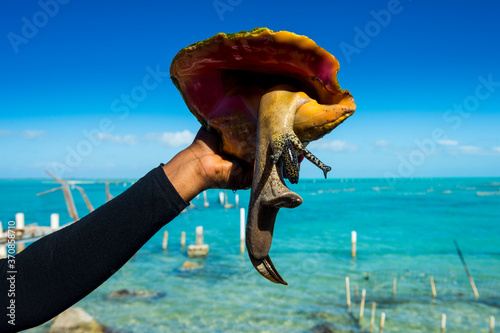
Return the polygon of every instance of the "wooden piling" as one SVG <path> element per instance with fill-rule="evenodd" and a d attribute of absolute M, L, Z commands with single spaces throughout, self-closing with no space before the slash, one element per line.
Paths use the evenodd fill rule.
<path fill-rule="evenodd" d="M 207 200 L 207 195 L 206 191 L 203 191 L 204 206 L 205 208 L 209 207 L 209 204 Z"/>
<path fill-rule="evenodd" d="M 224 205 L 224 194 L 221 190 L 219 193 L 219 200 L 221 205 Z"/>
<path fill-rule="evenodd" d="M 187 232 L 183 231 L 181 233 L 181 247 L 185 247 L 186 241 L 186 233 Z"/>
<path fill-rule="evenodd" d="M 356 249 L 357 239 L 357 235 L 356 231 L 352 231 L 351 234 L 351 244 L 352 242 L 351 254 L 353 258 L 356 258 Z"/>
<path fill-rule="evenodd" d="M 490 316 L 490 333 L 494 333 L 495 319 L 495 317 L 494 316 Z"/>
<path fill-rule="evenodd" d="M 348 312 L 352 311 L 351 310 L 351 304 L 350 287 L 349 279 L 348 275 L 345 279 L 346 287 L 346 300 Z"/>
<path fill-rule="evenodd" d="M 372 302 L 372 307 L 370 323 L 370 333 L 374 333 L 373 332 L 375 321 L 375 316 L 376 306 L 376 302 Z"/>
<path fill-rule="evenodd" d="M 360 311 L 359 318 L 361 319 L 364 315 L 365 298 L 366 296 L 366 289 L 362 289 L 361 302 L 360 307 Z"/>
<path fill-rule="evenodd" d="M 0 222 L 0 236 L 3 235 L 3 225 L 1 221 Z"/>
<path fill-rule="evenodd" d="M 433 298 L 436 298 L 437 296 L 436 289 L 433 277 L 431 274 L 430 279 L 431 286 Z"/>
<path fill-rule="evenodd" d="M 168 241 L 168 231 L 165 231 L 164 233 L 162 245 L 163 250 L 166 250 L 167 249 Z"/>
<path fill-rule="evenodd" d="M 233 206 L 233 204 L 231 204 L 228 202 L 228 198 L 227 191 L 224 191 L 224 208 L 227 209 L 232 208 Z"/>
<path fill-rule="evenodd" d="M 54 213 L 50 215 L 50 225 L 52 230 L 56 230 L 59 229 L 59 214 L 55 213 Z"/>
<path fill-rule="evenodd" d="M 356 282 L 355 286 L 354 297 L 354 301 L 356 302 L 358 298 L 358 285 Z"/>
<path fill-rule="evenodd" d="M 393 279 L 393 282 L 392 295 L 395 300 L 396 297 L 396 291 L 397 283 L 397 279 L 395 276 Z"/>
<path fill-rule="evenodd" d="M 0 245 L 0 259 L 6 258 L 7 256 L 7 250 L 5 245 Z"/>
<path fill-rule="evenodd" d="M 473 279 L 469 271 L 464 258 L 463 256 L 456 240 L 454 240 L 454 243 L 465 270 L 474 293 L 476 299 L 480 298 L 479 297 L 478 291 L 476 287 Z"/>
<path fill-rule="evenodd" d="M 16 229 L 24 229 L 25 225 L 25 222 L 24 213 L 16 213 L 15 218 L 16 225 Z"/>
<path fill-rule="evenodd" d="M 203 227 L 204 226 L 197 226 L 196 229 L 196 239 L 195 244 L 198 245 L 202 245 L 204 244 Z"/>
<path fill-rule="evenodd" d="M 187 251 L 188 257 L 203 257 L 208 255 L 209 249 L 209 245 L 204 243 L 203 231 L 203 227 L 201 226 L 197 226 L 196 229 L 196 241 L 194 245 L 189 245 Z"/>
<path fill-rule="evenodd" d="M 441 326 L 441 333 L 444 333 L 446 328 L 446 314 L 443 313 L 442 315 Z"/>
<path fill-rule="evenodd" d="M 235 205 L 237 209 L 239 206 L 239 195 L 237 194 L 235 194 Z"/>
<path fill-rule="evenodd" d="M 240 252 L 243 253 L 245 252 L 245 208 L 240 208 Z"/>
<path fill-rule="evenodd" d="M 385 320 L 386 316 L 385 312 L 382 312 L 381 315 L 380 328 L 379 332 L 382 333 L 383 333 L 383 331 L 385 324 Z"/>

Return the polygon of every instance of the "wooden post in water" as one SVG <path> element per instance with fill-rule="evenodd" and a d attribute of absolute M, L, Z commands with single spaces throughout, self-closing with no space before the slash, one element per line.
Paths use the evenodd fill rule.
<path fill-rule="evenodd" d="M 224 194 L 221 190 L 219 193 L 219 200 L 221 205 L 224 205 Z"/>
<path fill-rule="evenodd" d="M 358 298 L 358 285 L 356 282 L 355 286 L 354 297 L 354 301 L 356 302 Z"/>
<path fill-rule="evenodd" d="M 494 333 L 495 319 L 495 317 L 494 316 L 490 316 L 490 333 Z"/>
<path fill-rule="evenodd" d="M 480 298 L 479 297 L 478 291 L 476 287 L 473 279 L 469 271 L 464 258 L 463 256 L 456 240 L 454 240 L 454 243 L 456 247 L 458 254 L 461 260 L 465 270 L 474 293 L 476 299 Z"/>
<path fill-rule="evenodd" d="M 351 244 L 352 242 L 351 254 L 353 258 L 356 258 L 356 251 L 357 235 L 356 231 L 352 231 L 351 234 Z"/>
<path fill-rule="evenodd" d="M 7 250 L 5 245 L 0 245 L 0 259 L 6 258 L 7 256 Z"/>
<path fill-rule="evenodd" d="M 186 241 L 186 233 L 187 232 L 183 231 L 181 233 L 181 247 L 185 247 Z"/>
<path fill-rule="evenodd" d="M 224 208 L 227 209 L 232 208 L 233 206 L 233 204 L 230 204 L 228 201 L 228 197 L 226 189 L 224 192 Z"/>
<path fill-rule="evenodd" d="M 366 296 L 366 289 L 362 289 L 362 294 L 361 298 L 360 311 L 359 318 L 361 319 L 364 315 L 365 298 Z"/>
<path fill-rule="evenodd" d="M 392 295 L 395 300 L 396 297 L 396 293 L 397 279 L 395 276 L 393 279 L 393 282 Z"/>
<path fill-rule="evenodd" d="M 375 322 L 375 316 L 376 306 L 376 302 L 372 302 L 371 321 L 370 319 L 370 333 L 373 333 L 374 326 Z"/>
<path fill-rule="evenodd" d="M 110 183 L 109 181 L 105 181 L 105 190 L 106 198 L 106 202 L 109 202 L 112 198 L 113 200 L 113 197 L 110 192 L 110 188 L 109 187 Z"/>
<path fill-rule="evenodd" d="M 441 333 L 444 333 L 446 328 L 446 314 L 443 313 L 442 315 L 441 326 Z"/>
<path fill-rule="evenodd" d="M 25 225 L 25 222 L 24 213 L 16 213 L 15 218 L 16 225 L 16 229 L 24 229 Z"/>
<path fill-rule="evenodd" d="M 205 208 L 209 207 L 209 204 L 207 200 L 207 195 L 206 191 L 203 191 L 204 206 Z"/>
<path fill-rule="evenodd" d="M 381 317 L 380 325 L 380 329 L 379 332 L 382 333 L 383 333 L 383 331 L 385 324 L 385 320 L 386 316 L 385 312 L 382 312 Z"/>
<path fill-rule="evenodd" d="M 52 230 L 56 230 L 59 229 L 59 214 L 55 213 L 54 213 L 50 215 L 50 225 Z"/>
<path fill-rule="evenodd" d="M 237 209 L 239 206 L 239 195 L 237 194 L 235 194 L 235 205 Z"/>
<path fill-rule="evenodd" d="M 162 245 L 163 250 L 166 250 L 167 249 L 168 241 L 168 231 L 165 231 L 164 233 Z"/>
<path fill-rule="evenodd" d="M 345 279 L 346 287 L 346 300 L 348 312 L 351 312 L 351 304 L 350 287 L 349 278 L 348 275 Z"/>
<path fill-rule="evenodd" d="M 203 227 L 204 226 L 197 226 L 196 229 L 196 240 L 195 245 L 189 245 L 187 251 L 188 257 L 196 257 L 207 256 L 209 251 L 209 246 L 208 244 L 204 244 Z"/>
<path fill-rule="evenodd" d="M 430 279 L 431 286 L 433 298 L 436 298 L 437 296 L 434 280 L 432 275 L 431 274 Z"/>
<path fill-rule="evenodd" d="M 196 229 L 196 239 L 195 244 L 198 245 L 203 245 L 204 243 L 203 230 L 203 226 L 197 226 Z"/>
<path fill-rule="evenodd" d="M 240 252 L 243 253 L 245 252 L 245 208 L 240 208 Z"/>

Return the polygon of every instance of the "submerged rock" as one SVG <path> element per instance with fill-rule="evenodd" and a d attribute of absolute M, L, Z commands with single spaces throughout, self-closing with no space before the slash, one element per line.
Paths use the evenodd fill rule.
<path fill-rule="evenodd" d="M 77 308 L 70 308 L 55 317 L 49 332 L 50 333 L 105 333 L 104 328 L 90 315 L 81 308 L 75 307 Z"/>
<path fill-rule="evenodd" d="M 311 330 L 312 333 L 334 333 L 336 332 L 332 326 L 329 325 L 331 324 L 325 323 L 321 323 L 323 324 L 319 324 L 313 327 Z"/>
<path fill-rule="evenodd" d="M 134 290 L 122 289 L 120 290 L 114 291 L 108 294 L 107 299 L 119 300 L 130 299 L 154 299 L 161 298 L 166 296 L 166 292 L 162 292 L 147 290 Z"/>
<path fill-rule="evenodd" d="M 181 267 L 180 270 L 185 271 L 199 269 L 204 267 L 202 265 L 195 262 L 189 261 L 185 261 Z"/>

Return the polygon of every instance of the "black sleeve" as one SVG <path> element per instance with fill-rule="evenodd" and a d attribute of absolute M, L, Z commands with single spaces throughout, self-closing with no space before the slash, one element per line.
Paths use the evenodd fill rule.
<path fill-rule="evenodd" d="M 15 257 L 15 297 L 9 297 L 8 292 L 11 286 L 12 279 L 7 279 L 13 275 L 8 273 L 7 260 L 0 260 L 1 293 L 0 298 L 1 313 L 0 318 L 0 332 L 13 332 L 39 325 L 50 319 L 79 301 L 104 282 L 127 262 L 149 239 L 167 223 L 177 216 L 188 204 L 182 199 L 168 179 L 161 166 L 151 171 L 123 193 L 75 223 L 43 238 L 30 245 Z M 13 318 L 6 315 L 12 312 L 8 308 L 13 298 L 15 302 L 15 326 L 7 322 Z"/>

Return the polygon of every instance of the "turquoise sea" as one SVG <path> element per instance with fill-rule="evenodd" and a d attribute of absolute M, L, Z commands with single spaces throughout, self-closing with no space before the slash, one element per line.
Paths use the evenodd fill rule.
<path fill-rule="evenodd" d="M 500 330 L 500 197 L 500 178 L 429 178 L 425 179 L 402 179 L 390 183 L 383 179 L 352 179 L 302 180 L 291 188 L 303 197 L 305 203 L 293 210 L 282 209 L 278 216 L 270 255 L 277 269 L 289 284 L 285 286 L 273 284 L 260 276 L 252 266 L 246 254 L 239 254 L 239 209 L 224 209 L 218 202 L 219 190 L 207 191 L 210 207 L 204 208 L 202 196 L 192 201 L 195 207 L 180 215 L 157 234 L 115 275 L 86 298 L 77 304 L 101 323 L 113 329 L 125 332 L 369 332 L 372 302 L 377 302 L 374 332 L 378 332 L 382 311 L 386 316 L 384 332 L 440 332 L 442 313 L 446 314 L 446 332 L 489 332 L 490 315 L 496 318 L 496 330 Z M 19 212 L 25 212 L 26 224 L 35 223 L 48 226 L 50 213 L 59 213 L 63 223 L 70 220 L 60 191 L 40 196 L 35 194 L 58 186 L 47 180 L 0 180 L 0 218 L 4 226 Z M 203 225 L 205 243 L 210 245 L 210 253 L 206 259 L 188 259 L 185 248 L 180 247 L 180 233 L 185 230 L 188 244 L 194 243 L 195 227 Z M 108 294 L 119 289 L 160 291 L 162 297 L 113 299 Z M 81 184 L 95 208 L 105 202 L 104 183 Z M 458 243 L 479 292 L 479 300 L 475 298 L 453 240 Z M 79 214 L 84 216 L 88 211 L 78 191 L 72 190 Z M 351 258 L 351 231 L 357 231 L 357 258 Z M 187 259 L 203 266 L 195 270 L 185 271 L 180 268 Z M 366 289 L 365 315 L 359 319 L 361 289 Z M 346 308 L 346 276 L 350 279 L 351 311 Z M 241 208 L 248 205 L 249 191 L 238 191 Z M 111 193 L 118 196 L 129 184 L 110 185 Z M 163 230 L 169 230 L 168 250 L 162 250 Z M 437 298 L 432 298 L 430 276 L 435 280 Z M 28 332 L 47 332 L 50 322 Z M 228 190 L 229 201 L 234 204 L 234 194 Z M 396 295 L 393 296 L 393 279 L 396 278 Z"/>

